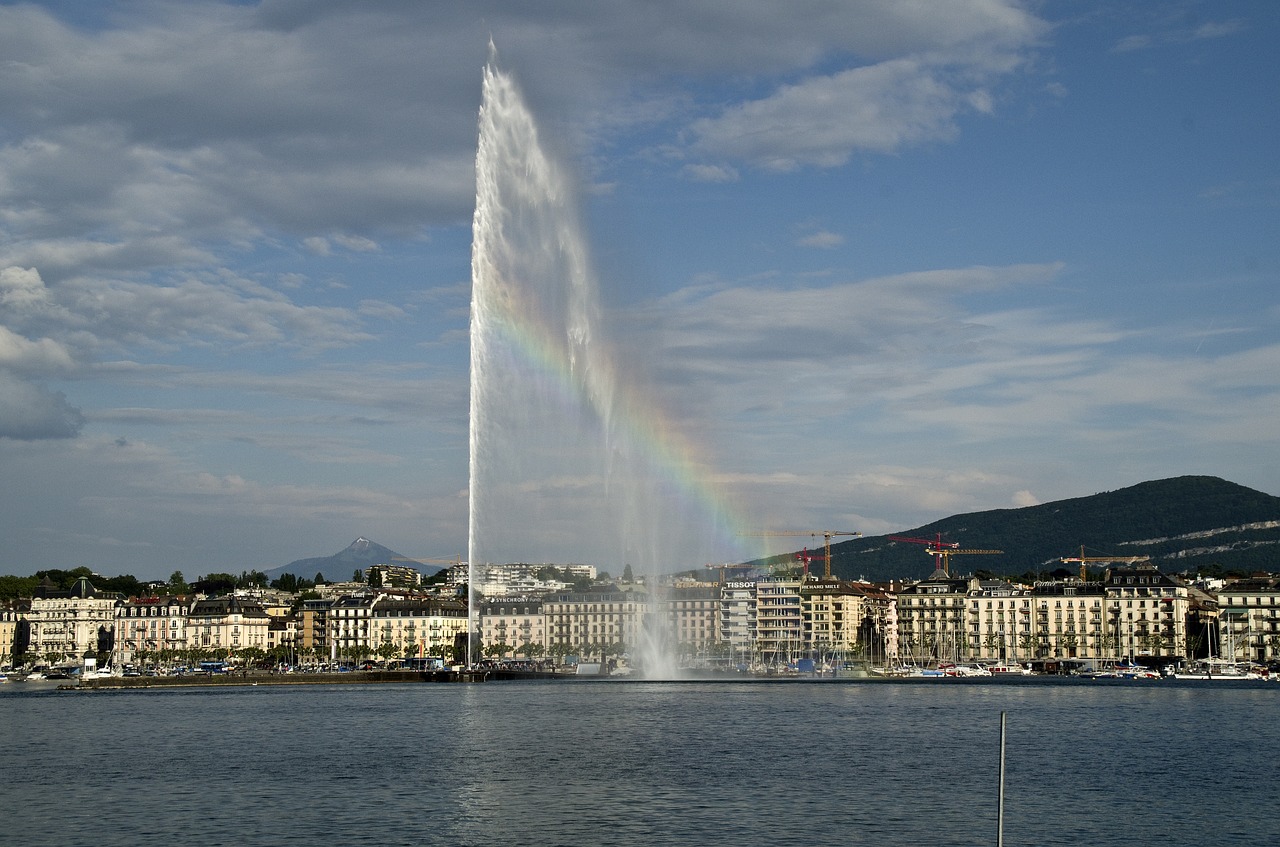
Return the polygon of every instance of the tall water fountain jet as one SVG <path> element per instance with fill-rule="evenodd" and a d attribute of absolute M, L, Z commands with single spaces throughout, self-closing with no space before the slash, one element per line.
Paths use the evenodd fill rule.
<path fill-rule="evenodd" d="M 515 562 L 538 563 L 556 561 L 546 550 L 582 550 L 583 561 L 621 569 L 628 564 L 649 577 L 650 596 L 655 602 L 660 567 L 671 568 L 675 555 L 666 542 L 682 537 L 676 527 L 700 519 L 714 524 L 717 517 L 689 507 L 689 467 L 650 407 L 632 397 L 601 334 L 599 293 L 575 203 L 576 186 L 540 143 L 537 126 L 513 79 L 498 68 L 492 54 L 484 72 L 476 165 L 477 196 L 473 224 L 471 328 L 469 539 L 471 632 L 476 632 L 475 577 L 480 566 Z M 664 650 L 654 649 L 642 660 L 646 677 L 670 677 L 675 671 Z M 659 644 L 662 636 L 654 630 L 647 640 Z M 646 619 L 658 621 L 654 605 Z"/>

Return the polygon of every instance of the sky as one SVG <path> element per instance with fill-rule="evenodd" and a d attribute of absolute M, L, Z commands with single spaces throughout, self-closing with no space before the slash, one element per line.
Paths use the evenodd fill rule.
<path fill-rule="evenodd" d="M 339 551 L 361 535 L 411 557 L 450 559 L 468 552 L 469 315 L 478 118 L 490 40 L 536 122 L 540 142 L 569 178 L 618 378 L 645 400 L 630 413 L 661 424 L 654 460 L 676 462 L 690 518 L 718 524 L 674 553 L 681 567 L 797 548 L 796 538 L 743 540 L 751 530 L 895 532 L 957 513 L 1037 504 L 1184 474 L 1207 474 L 1280 495 L 1280 237 L 1280 8 L 1269 2 L 762 2 L 276 2 L 0 2 L 0 574 L 77 567 L 149 578 L 268 568 Z M 607 526 L 544 534 L 545 522 L 513 510 L 508 523 L 529 561 L 592 562 L 618 573 L 624 558 Z M 550 487 L 529 496 L 572 523 L 573 511 Z"/>

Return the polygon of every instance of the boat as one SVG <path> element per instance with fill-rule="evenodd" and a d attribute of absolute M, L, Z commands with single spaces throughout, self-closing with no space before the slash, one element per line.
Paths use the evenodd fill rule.
<path fill-rule="evenodd" d="M 987 666 L 985 666 L 991 676 L 1004 675 L 1032 675 L 1032 671 L 1028 668 L 1020 663 L 1004 663 Z"/>
<path fill-rule="evenodd" d="M 1259 681 L 1267 678 L 1265 671 L 1247 662 L 1242 662 L 1216 655 L 1213 649 L 1213 630 L 1209 629 L 1209 638 L 1210 654 L 1208 658 L 1199 660 L 1189 668 L 1182 670 L 1176 670 L 1170 675 L 1176 679 L 1185 679 L 1228 682 L 1241 681 Z M 1226 629 L 1225 656 L 1237 655 L 1231 630 Z"/>
<path fill-rule="evenodd" d="M 1267 679 L 1266 675 L 1247 664 L 1220 659 L 1206 659 L 1199 662 L 1190 669 L 1174 672 L 1171 676 L 1175 679 L 1183 679 L 1227 682 L 1238 681 L 1258 681 Z"/>
<path fill-rule="evenodd" d="M 947 676 L 958 677 L 988 677 L 993 674 L 989 668 L 979 665 L 974 665 L 950 663 L 945 663 L 938 666 Z"/>
<path fill-rule="evenodd" d="M 894 666 L 874 667 L 869 668 L 869 672 L 872 676 L 890 678 L 905 678 L 913 675 L 914 667 L 903 665 L 898 665 Z"/>

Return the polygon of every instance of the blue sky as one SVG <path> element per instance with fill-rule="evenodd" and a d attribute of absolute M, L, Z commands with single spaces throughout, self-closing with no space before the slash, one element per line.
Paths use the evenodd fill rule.
<path fill-rule="evenodd" d="M 1035 504 L 1182 474 L 1211 474 L 1277 494 L 1280 333 L 1277 275 L 1280 13 L 1272 3 L 889 2 L 738 3 L 0 3 L 0 573 L 80 566 L 147 577 L 272 567 L 368 537 L 407 555 L 448 558 L 467 551 L 468 314 L 477 117 L 489 38 L 524 92 L 546 147 L 573 174 L 609 333 L 634 381 L 697 451 L 699 479 L 734 509 L 741 527 L 886 533 L 960 512 Z M 543 536 L 534 517 L 511 514 L 529 560 L 596 562 L 616 572 L 628 554 L 589 524 L 571 541 Z M 692 513 L 670 564 L 687 567 L 752 553 L 702 530 Z M 539 509 L 573 513 L 546 491 Z"/>

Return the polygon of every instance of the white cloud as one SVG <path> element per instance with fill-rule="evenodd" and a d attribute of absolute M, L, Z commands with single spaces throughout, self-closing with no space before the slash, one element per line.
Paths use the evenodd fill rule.
<path fill-rule="evenodd" d="M 302 244 L 310 252 L 319 256 L 327 256 L 331 254 L 331 247 L 328 239 L 317 236 L 304 238 Z"/>
<path fill-rule="evenodd" d="M 845 239 L 842 235 L 825 230 L 822 230 L 800 238 L 796 242 L 798 246 L 828 249 L 837 247 L 844 243 Z"/>
<path fill-rule="evenodd" d="M 361 236 L 342 234 L 338 234 L 333 237 L 334 241 L 349 250 L 356 252 L 376 252 L 379 248 L 378 244 L 374 240 Z"/>
<path fill-rule="evenodd" d="M 695 152 L 746 161 L 773 170 L 790 170 L 804 164 L 832 167 L 844 164 L 856 149 L 890 153 L 905 145 L 948 138 L 956 131 L 953 121 L 963 96 L 936 74 L 934 69 L 912 59 L 896 59 L 873 66 L 852 69 L 786 86 L 770 97 L 730 107 L 717 117 L 700 119 L 692 125 Z"/>
<path fill-rule="evenodd" d="M 1014 493 L 1010 501 L 1012 505 L 1018 508 L 1039 505 L 1040 501 L 1030 490 L 1021 490 Z"/>
<path fill-rule="evenodd" d="M 65 373 L 71 371 L 75 365 L 74 359 L 64 346 L 48 338 L 32 341 L 11 331 L 6 327 L 0 324 L 0 367 L 11 371 L 35 374 Z"/>
<path fill-rule="evenodd" d="M 682 172 L 686 177 L 694 181 L 716 183 L 729 183 L 738 181 L 741 177 L 735 168 L 722 165 L 698 164 L 690 164 L 683 167 Z"/>
<path fill-rule="evenodd" d="M 21 313 L 38 310 L 48 306 L 50 302 L 48 292 L 37 270 L 33 268 L 7 267 L 0 270 L 0 307 L 12 312 Z"/>

